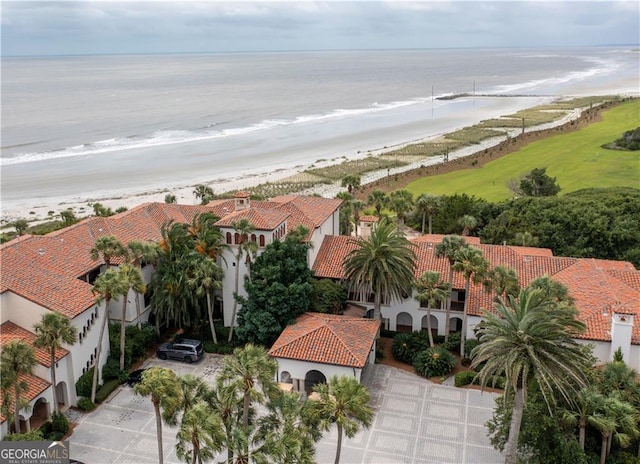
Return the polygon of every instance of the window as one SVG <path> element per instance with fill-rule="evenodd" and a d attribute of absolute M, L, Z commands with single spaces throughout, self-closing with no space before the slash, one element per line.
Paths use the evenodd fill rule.
<path fill-rule="evenodd" d="M 259 239 L 259 245 L 260 247 L 264 247 L 265 245 L 265 236 L 262 234 L 260 234 Z"/>
<path fill-rule="evenodd" d="M 251 240 L 252 242 L 256 242 L 256 234 L 251 234 Z"/>
<path fill-rule="evenodd" d="M 239 244 L 240 242 L 240 234 L 236 232 L 234 235 L 234 242 L 235 244 Z"/>
<path fill-rule="evenodd" d="M 232 242 L 232 236 L 231 232 L 227 232 L 226 235 L 226 240 L 227 244 L 231 244 Z"/>

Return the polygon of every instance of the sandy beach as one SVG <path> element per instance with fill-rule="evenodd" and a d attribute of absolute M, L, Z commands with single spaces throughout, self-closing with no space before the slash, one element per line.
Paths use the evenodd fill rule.
<path fill-rule="evenodd" d="M 180 185 L 142 185 L 135 189 L 125 190 L 117 188 L 118 184 L 115 179 L 113 190 L 107 190 L 96 195 L 80 196 L 54 196 L 43 199 L 26 199 L 17 201 L 3 202 L 1 210 L 1 223 L 5 226 L 16 219 L 25 218 L 32 225 L 57 218 L 60 211 L 71 208 L 79 219 L 93 214 L 92 203 L 99 203 L 114 210 L 121 207 L 131 208 L 140 204 L 150 202 L 164 202 L 167 193 L 174 194 L 179 204 L 198 204 L 193 192 L 194 186 L 201 183 L 211 186 L 217 194 L 241 189 L 250 191 L 252 186 L 268 182 L 273 183 L 301 172 L 310 167 L 321 167 L 349 160 L 378 155 L 409 144 L 432 140 L 455 130 L 475 124 L 482 120 L 506 115 L 518 110 L 545 104 L 555 99 L 550 97 L 493 97 L 489 107 L 480 104 L 482 110 L 472 111 L 463 117 L 443 118 L 428 129 L 420 129 L 423 137 L 400 140 L 358 150 L 354 149 L 337 157 L 325 157 L 332 152 L 332 147 L 319 147 L 317 152 L 305 157 L 274 156 L 269 162 L 259 168 L 245 169 L 242 164 L 232 167 L 225 176 L 213 179 L 198 178 L 197 171 L 193 173 L 194 181 Z M 414 169 L 421 165 L 427 166 L 443 162 L 441 156 L 422 159 L 409 165 L 383 171 L 365 173 L 362 177 L 362 184 L 373 182 L 389 174 L 395 174 Z M 496 145 L 505 137 L 497 137 L 450 153 L 450 160 L 471 155 Z M 301 193 L 334 197 L 341 189 L 339 182 L 331 185 L 322 184 Z M 580 114 L 580 109 L 571 112 L 561 119 L 544 125 L 527 128 L 527 131 L 537 131 L 561 125 L 578 118 Z M 484 98 L 467 96 L 465 100 L 478 101 Z M 389 141 L 394 134 L 383 134 Z M 635 95 L 627 90 L 624 95 Z M 520 133 L 519 128 L 512 133 Z"/>

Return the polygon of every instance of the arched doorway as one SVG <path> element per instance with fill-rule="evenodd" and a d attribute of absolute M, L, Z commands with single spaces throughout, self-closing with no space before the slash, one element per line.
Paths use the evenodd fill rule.
<path fill-rule="evenodd" d="M 402 312 L 397 315 L 396 320 L 396 332 L 405 332 L 409 333 L 413 332 L 413 323 L 412 316 L 408 313 Z"/>
<path fill-rule="evenodd" d="M 55 389 L 55 399 L 57 402 L 60 410 L 61 409 L 65 408 L 69 405 L 69 401 L 67 393 L 67 387 L 66 382 L 61 381 L 57 385 Z"/>
<path fill-rule="evenodd" d="M 50 405 L 45 398 L 41 397 L 35 402 L 32 411 L 32 415 L 30 419 L 31 427 L 32 430 L 40 427 L 44 423 L 50 419 L 50 415 L 51 411 L 49 409 Z"/>
<path fill-rule="evenodd" d="M 452 317 L 450 320 L 450 333 L 453 332 L 461 332 L 462 330 L 462 319 L 456 317 Z"/>
<path fill-rule="evenodd" d="M 430 315 L 431 329 L 433 337 L 434 336 L 436 336 L 438 332 L 438 320 L 436 316 L 432 315 Z M 427 315 L 426 315 L 422 317 L 421 324 L 421 328 L 423 331 L 427 331 Z"/>
<path fill-rule="evenodd" d="M 315 385 L 323 383 L 326 383 L 326 379 L 325 375 L 321 372 L 316 370 L 312 370 L 306 373 L 305 380 L 305 391 L 307 395 L 311 394 Z"/>
<path fill-rule="evenodd" d="M 280 375 L 280 382 L 283 383 L 293 383 L 292 377 L 288 371 L 282 371 Z"/>

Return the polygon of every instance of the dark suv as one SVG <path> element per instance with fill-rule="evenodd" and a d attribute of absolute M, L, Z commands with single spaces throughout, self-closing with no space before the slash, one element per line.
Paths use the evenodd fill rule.
<path fill-rule="evenodd" d="M 189 363 L 196 361 L 202 358 L 204 354 L 203 344 L 198 340 L 186 339 L 179 339 L 172 342 L 164 343 L 157 348 L 157 357 L 164 360 L 168 358 L 180 360 Z"/>

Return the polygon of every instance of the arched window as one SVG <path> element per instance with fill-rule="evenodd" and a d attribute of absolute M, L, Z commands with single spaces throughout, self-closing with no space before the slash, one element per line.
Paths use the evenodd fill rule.
<path fill-rule="evenodd" d="M 260 234 L 259 239 L 259 245 L 260 247 L 264 247 L 265 245 L 265 236 L 262 234 Z"/>
<path fill-rule="evenodd" d="M 226 240 L 227 244 L 231 244 L 232 242 L 232 236 L 231 232 L 227 232 L 226 235 Z"/>
<path fill-rule="evenodd" d="M 251 240 L 252 242 L 256 242 L 256 234 L 251 234 Z"/>
<path fill-rule="evenodd" d="M 240 234 L 236 232 L 234 235 L 234 242 L 235 244 L 239 244 L 240 242 Z"/>

